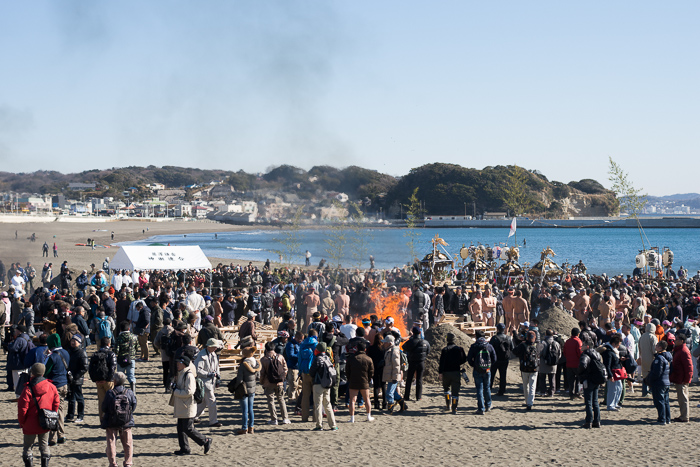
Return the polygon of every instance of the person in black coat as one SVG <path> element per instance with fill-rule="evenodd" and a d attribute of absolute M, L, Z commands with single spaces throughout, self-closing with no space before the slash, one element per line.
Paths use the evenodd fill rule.
<path fill-rule="evenodd" d="M 78 333 L 71 337 L 69 353 L 70 357 L 68 366 L 73 378 L 69 391 L 68 398 L 68 406 L 65 421 L 73 421 L 76 407 L 77 404 L 77 417 L 74 422 L 78 424 L 83 423 L 85 405 L 82 388 L 84 381 L 84 376 L 87 372 L 89 367 L 89 363 L 87 354 L 83 346 L 83 337 Z"/>
<path fill-rule="evenodd" d="M 416 381 L 416 401 L 420 401 L 422 397 L 423 381 L 423 374 L 425 367 L 425 362 L 430 349 L 430 345 L 426 340 L 421 338 L 421 329 L 417 327 L 412 327 L 412 337 L 403 344 L 403 351 L 407 354 L 408 364 L 405 392 L 404 396 L 405 400 L 410 400 L 410 395 L 411 387 L 414 377 Z"/>
<path fill-rule="evenodd" d="M 499 323 L 497 326 L 497 334 L 491 338 L 489 342 L 495 351 L 497 359 L 493 366 L 493 370 L 491 375 L 490 386 L 492 389 L 496 371 L 499 373 L 499 388 L 497 396 L 502 396 L 505 394 L 507 379 L 506 377 L 509 363 L 514 347 L 513 341 L 511 337 L 505 333 L 505 324 Z"/>
<path fill-rule="evenodd" d="M 107 392 L 101 408 L 104 413 L 101 424 L 101 427 L 106 430 L 107 447 L 106 452 L 110 465 L 117 465 L 116 450 L 116 442 L 117 436 L 120 438 L 124 452 L 124 465 L 132 465 L 133 449 L 133 439 L 131 431 L 134 426 L 133 414 L 137 406 L 137 400 L 135 395 L 128 385 L 126 374 L 119 372 L 114 375 L 113 382 L 115 387 Z M 117 398 L 123 399 L 122 395 L 125 395 L 128 403 L 128 407 L 123 407 L 117 410 Z M 126 420 L 119 420 L 122 418 Z"/>

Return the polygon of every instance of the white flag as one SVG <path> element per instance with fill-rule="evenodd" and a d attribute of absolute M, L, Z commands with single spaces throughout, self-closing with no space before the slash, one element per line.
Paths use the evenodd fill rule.
<path fill-rule="evenodd" d="M 510 232 L 508 236 L 508 238 L 509 238 L 514 235 L 515 235 L 516 231 L 516 218 L 514 217 L 511 223 L 510 228 Z"/>

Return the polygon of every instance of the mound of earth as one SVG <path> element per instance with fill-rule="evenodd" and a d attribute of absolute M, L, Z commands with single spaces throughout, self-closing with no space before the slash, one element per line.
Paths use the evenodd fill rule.
<path fill-rule="evenodd" d="M 455 344 L 464 348 L 466 353 L 474 340 L 469 336 L 453 326 L 448 324 L 440 324 L 429 328 L 425 333 L 425 338 L 429 343 L 431 347 L 425 363 L 424 380 L 429 383 L 440 383 L 438 370 L 440 357 L 442 350 L 447 344 L 446 338 L 447 334 L 451 333 L 455 335 Z M 465 363 L 464 367 L 468 367 Z"/>
<path fill-rule="evenodd" d="M 557 307 L 551 307 L 546 310 L 540 312 L 537 317 L 539 321 L 539 329 L 542 336 L 546 330 L 550 328 L 556 332 L 564 336 L 569 336 L 573 327 L 578 327 L 578 321 L 567 312 Z"/>

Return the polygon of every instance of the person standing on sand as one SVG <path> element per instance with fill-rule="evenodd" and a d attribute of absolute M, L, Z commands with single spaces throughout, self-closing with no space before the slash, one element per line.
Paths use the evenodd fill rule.
<path fill-rule="evenodd" d="M 528 301 L 522 297 L 522 291 L 518 289 L 515 292 L 514 297 L 512 303 L 514 318 L 514 326 L 517 326 L 517 323 L 521 323 L 529 321 L 530 312 L 529 308 Z"/>
<path fill-rule="evenodd" d="M 311 254 L 309 250 L 306 250 L 305 255 L 305 266 L 310 266 L 310 259 L 312 255 Z"/>
<path fill-rule="evenodd" d="M 265 344 L 265 354 L 261 360 L 260 382 L 264 389 L 265 394 L 270 415 L 269 425 L 290 424 L 285 400 L 284 387 L 284 382 L 287 376 L 287 366 L 284 357 L 275 351 L 275 345 L 272 341 Z M 279 405 L 282 417 L 281 422 L 278 418 L 275 403 L 275 397 Z"/>
<path fill-rule="evenodd" d="M 106 394 L 101 407 L 104 416 L 101 421 L 101 427 L 106 430 L 107 447 L 106 452 L 110 467 L 117 467 L 116 446 L 117 437 L 120 438 L 124 454 L 124 467 L 132 466 L 133 446 L 132 429 L 134 425 L 133 414 L 137 405 L 137 399 L 133 392 L 126 386 L 127 380 L 125 373 L 118 372 L 114 375 L 113 382 L 114 388 L 109 390 Z M 126 407 L 120 403 L 124 402 Z"/>
<path fill-rule="evenodd" d="M 172 393 L 169 403 L 173 408 L 173 417 L 177 419 L 177 428 L 178 440 L 180 449 L 173 454 L 181 456 L 191 454 L 188 437 L 204 448 L 204 454 L 208 454 L 212 443 L 212 438 L 206 438 L 199 433 L 194 426 L 194 421 L 197 411 L 197 405 L 194 400 L 194 394 L 196 390 L 196 369 L 192 364 L 190 358 L 186 356 L 182 356 L 177 362 L 177 376 L 171 384 Z"/>
<path fill-rule="evenodd" d="M 526 340 L 517 346 L 513 352 L 520 360 L 520 367 L 523 384 L 523 391 L 526 402 L 526 407 L 529 412 L 534 404 L 536 390 L 536 386 L 542 345 L 536 343 L 536 333 L 532 331 L 528 331 L 526 335 Z"/>
<path fill-rule="evenodd" d="M 690 352 L 686 345 L 685 339 L 685 333 L 679 332 L 675 342 L 669 380 L 675 386 L 680 410 L 680 416 L 674 419 L 674 422 L 680 422 L 684 423 L 689 421 L 689 387 L 693 373 L 693 364 Z"/>
<path fill-rule="evenodd" d="M 577 380 L 580 381 L 583 387 L 583 396 L 585 403 L 585 421 L 582 428 L 600 428 L 600 413 L 598 392 L 600 384 L 596 379 L 605 380 L 605 371 L 600 354 L 594 349 L 589 346 L 589 342 L 585 341 L 582 345 L 582 348 L 576 373 Z M 598 370 L 603 372 L 597 375 Z"/>
<path fill-rule="evenodd" d="M 49 257 L 49 246 L 47 242 L 44 242 L 43 246 L 42 247 L 42 257 Z"/>
<path fill-rule="evenodd" d="M 667 341 L 660 341 L 655 346 L 655 356 L 650 369 L 646 378 L 652 393 L 654 406 L 656 407 L 658 416 L 657 420 L 657 424 L 664 425 L 671 423 L 670 413 L 669 392 L 670 382 L 669 377 L 672 358 L 671 354 L 667 350 Z"/>
<path fill-rule="evenodd" d="M 446 407 L 446 411 L 452 410 L 452 414 L 456 415 L 461 385 L 461 378 L 460 371 L 463 364 L 467 362 L 467 356 L 463 348 L 454 344 L 455 335 L 449 332 L 446 336 L 447 346 L 442 349 L 440 359 L 438 371 L 443 385 Z"/>
<path fill-rule="evenodd" d="M 410 400 L 410 393 L 412 383 L 415 377 L 416 387 L 416 401 L 420 401 L 422 397 L 423 385 L 423 374 L 427 357 L 430 350 L 430 345 L 427 340 L 421 338 L 421 334 L 422 330 L 418 327 L 412 327 L 412 337 L 403 344 L 403 351 L 407 354 L 408 364 L 406 379 L 406 384 L 404 394 L 406 400 Z"/>
<path fill-rule="evenodd" d="M 496 352 L 496 361 L 493 366 L 494 370 L 491 375 L 490 387 L 493 387 L 496 371 L 498 371 L 499 377 L 499 388 L 497 396 L 504 396 L 506 389 L 508 367 L 512 351 L 514 347 L 512 337 L 505 333 L 506 325 L 502 323 L 496 325 L 497 330 L 497 334 L 491 338 L 489 342 Z"/>
<path fill-rule="evenodd" d="M 98 401 L 99 417 L 102 421 L 103 414 L 102 405 L 106 392 L 113 388 L 113 378 L 117 368 L 117 358 L 111 349 L 111 339 L 107 337 L 100 338 L 100 349 L 93 354 L 90 360 L 88 371 L 91 380 L 96 384 Z"/>
<path fill-rule="evenodd" d="M 54 257 L 58 257 L 58 248 L 56 242 L 54 242 L 53 247 L 53 255 Z"/>
<path fill-rule="evenodd" d="M 194 363 L 197 371 L 197 375 L 204 383 L 204 399 L 201 404 L 198 404 L 196 418 L 202 414 L 205 408 L 208 408 L 209 422 L 209 427 L 221 427 L 221 423 L 217 420 L 217 411 L 215 391 L 219 385 L 220 379 L 220 373 L 219 360 L 216 351 L 222 347 L 223 343 L 216 339 L 211 338 L 207 340 L 204 348 L 198 353 Z"/>
<path fill-rule="evenodd" d="M 517 331 L 518 325 L 515 319 L 514 308 L 513 303 L 514 299 L 513 295 L 514 289 L 511 287 L 509 287 L 506 292 L 506 296 L 502 299 L 502 304 L 504 311 L 504 320 L 506 327 L 506 333 L 509 334 L 513 331 Z"/>
<path fill-rule="evenodd" d="M 41 363 L 34 363 L 30 370 L 30 380 L 25 387 L 18 401 L 18 421 L 24 435 L 23 450 L 23 458 L 25 466 L 31 467 L 33 463 L 32 446 L 37 441 L 41 455 L 41 464 L 48 467 L 50 458 L 49 439 L 49 430 L 44 430 L 39 424 L 38 412 L 39 408 L 54 411 L 58 411 L 60 403 L 60 398 L 57 390 L 51 382 L 44 378 L 45 366 Z"/>
<path fill-rule="evenodd" d="M 577 377 L 577 370 L 580 365 L 581 356 L 583 351 L 583 344 L 579 336 L 580 332 L 579 328 L 572 328 L 570 337 L 565 343 L 563 351 L 566 362 L 566 369 L 569 393 L 570 400 L 581 397 L 579 389 L 580 382 Z"/>
<path fill-rule="evenodd" d="M 490 411 L 492 404 L 490 386 L 490 381 L 492 377 L 492 367 L 498 361 L 497 356 L 493 347 L 486 339 L 483 331 L 479 330 L 475 332 L 476 341 L 470 347 L 467 357 L 467 362 L 473 369 L 473 376 L 476 388 L 477 406 L 477 415 L 482 415 L 486 412 Z"/>
<path fill-rule="evenodd" d="M 319 342 L 316 347 L 312 364 L 309 371 L 309 375 L 313 381 L 314 416 L 316 423 L 315 431 L 323 431 L 323 417 L 322 410 L 324 410 L 330 427 L 332 431 L 337 431 L 338 429 L 330 399 L 330 390 L 336 384 L 337 378 L 337 374 L 331 361 L 327 353 L 327 346 L 325 342 Z"/>

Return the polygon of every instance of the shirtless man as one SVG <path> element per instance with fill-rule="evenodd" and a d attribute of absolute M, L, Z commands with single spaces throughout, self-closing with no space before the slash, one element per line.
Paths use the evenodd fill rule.
<path fill-rule="evenodd" d="M 629 312 L 632 301 L 629 295 L 623 290 L 621 290 L 619 299 L 616 302 L 615 308 L 616 314 L 620 312 L 622 317 L 624 324 L 629 324 Z"/>
<path fill-rule="evenodd" d="M 513 288 L 508 288 L 504 297 L 502 301 L 502 305 L 504 310 L 504 319 L 506 327 L 506 334 L 510 334 L 514 330 L 518 330 L 518 324 L 515 323 L 515 318 L 513 304 L 514 299 L 513 294 Z"/>
<path fill-rule="evenodd" d="M 599 326 L 603 327 L 605 323 L 611 322 L 612 315 L 615 309 L 615 300 L 612 296 L 611 292 L 608 288 L 605 293 L 598 306 L 599 318 Z"/>
<path fill-rule="evenodd" d="M 318 311 L 318 307 L 320 303 L 320 298 L 315 292 L 314 286 L 308 286 L 308 295 L 305 296 L 304 303 L 307 307 L 306 312 L 306 320 L 304 324 L 304 328 L 305 330 L 312 321 L 312 314 Z"/>
<path fill-rule="evenodd" d="M 484 305 L 482 298 L 482 293 L 479 291 L 477 291 L 471 301 L 469 307 L 471 316 L 473 322 L 484 322 L 484 317 L 483 313 Z"/>
<path fill-rule="evenodd" d="M 486 318 L 487 322 L 487 326 L 495 326 L 496 314 L 497 301 L 496 297 L 492 295 L 492 292 L 490 288 L 486 288 L 484 292 L 483 301 L 484 314 Z"/>
<path fill-rule="evenodd" d="M 562 303 L 563 308 L 571 314 L 573 315 L 573 308 L 575 304 L 576 303 L 572 300 L 575 298 L 575 294 L 573 292 L 569 294 L 565 294 Z"/>
<path fill-rule="evenodd" d="M 515 323 L 519 324 L 524 322 L 529 321 L 529 311 L 530 313 L 528 302 L 522 297 L 522 293 L 520 290 L 516 290 L 514 295 L 513 302 L 513 306 Z"/>
<path fill-rule="evenodd" d="M 342 287 L 340 291 L 335 298 L 336 311 L 343 319 L 349 315 L 349 309 L 350 299 L 347 293 L 346 287 Z"/>
<path fill-rule="evenodd" d="M 574 317 L 579 321 L 587 321 L 587 316 L 589 307 L 590 299 L 586 293 L 586 290 L 582 287 L 574 298 L 574 309 L 573 307 Z"/>

